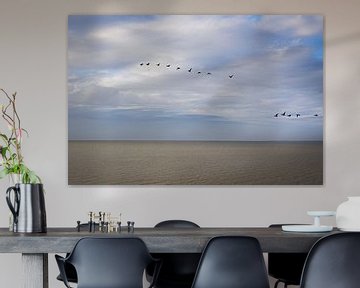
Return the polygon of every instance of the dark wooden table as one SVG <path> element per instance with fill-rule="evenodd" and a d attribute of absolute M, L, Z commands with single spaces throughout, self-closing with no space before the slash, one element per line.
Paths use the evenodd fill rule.
<path fill-rule="evenodd" d="M 22 253 L 24 283 L 23 287 L 30 288 L 48 288 L 48 253 L 63 253 L 70 252 L 73 247 L 78 240 L 83 237 L 140 237 L 146 244 L 150 252 L 155 253 L 167 252 L 168 253 L 200 253 L 209 239 L 215 236 L 226 235 L 244 235 L 254 237 L 258 239 L 262 248 L 263 252 L 293 252 L 297 253 L 304 252 L 308 252 L 314 243 L 323 236 L 338 232 L 324 233 L 291 233 L 281 231 L 281 228 L 206 228 L 194 229 L 190 228 L 184 229 L 144 228 L 135 228 L 134 232 L 129 232 L 124 228 L 121 233 L 116 232 L 108 233 L 83 231 L 77 232 L 76 228 L 49 228 L 47 233 L 21 234 L 9 232 L 8 229 L 0 228 L 0 253 Z"/>

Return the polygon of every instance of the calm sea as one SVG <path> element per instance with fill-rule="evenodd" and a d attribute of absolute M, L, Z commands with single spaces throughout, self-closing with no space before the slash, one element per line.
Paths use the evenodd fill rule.
<path fill-rule="evenodd" d="M 323 185 L 323 142 L 237 142 L 167 141 L 69 141 L 68 152 L 68 184 L 73 185 L 140 185 L 144 184 L 161 185 L 282 185 Z"/>

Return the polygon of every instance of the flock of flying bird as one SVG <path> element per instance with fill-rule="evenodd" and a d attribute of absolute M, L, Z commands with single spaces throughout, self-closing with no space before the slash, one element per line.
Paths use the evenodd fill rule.
<path fill-rule="evenodd" d="M 274 116 L 275 118 L 280 117 L 294 117 L 298 118 L 302 115 L 299 113 L 292 114 L 290 113 L 288 114 L 285 112 L 281 113 L 276 113 Z M 317 114 L 315 114 L 311 116 L 317 117 L 320 115 L 316 113 Z"/>
<path fill-rule="evenodd" d="M 196 74 L 201 75 L 199 74 L 212 75 L 212 73 L 210 72 L 197 71 Z M 150 62 L 145 63 L 143 62 L 139 64 L 141 65 L 140 66 L 147 66 L 153 65 Z M 187 72 L 191 73 L 192 72 L 196 73 L 192 67 L 188 69 L 187 68 Z M 171 67 L 171 64 L 166 64 L 162 66 L 166 66 L 164 67 L 169 68 Z M 232 74 L 227 76 L 231 79 L 234 77 L 234 74 Z M 158 67 L 162 65 L 161 63 L 155 63 L 154 65 L 158 66 Z M 176 70 L 181 70 L 181 67 L 177 66 L 176 65 Z"/>
<path fill-rule="evenodd" d="M 274 115 L 275 118 L 282 117 L 289 117 L 287 118 L 294 117 L 298 118 L 302 116 L 301 115 L 300 113 L 295 113 L 293 114 L 284 112 L 282 113 L 279 112 Z M 145 67 L 153 65 L 159 66 L 158 67 L 162 65 L 166 67 L 167 68 L 169 68 L 173 65 L 169 64 L 164 64 L 166 65 L 159 63 L 152 64 L 149 62 L 144 62 L 140 63 L 140 66 Z M 212 75 L 212 73 L 211 72 L 195 71 L 192 67 L 188 69 L 186 67 L 187 72 L 191 73 L 192 72 L 198 74 L 198 75 L 203 74 L 208 75 Z M 227 76 L 230 78 L 231 80 L 235 75 L 236 74 L 232 74 Z M 176 70 L 181 70 L 181 67 L 177 66 L 176 65 Z M 318 114 L 314 114 L 313 117 L 317 117 L 320 115 Z"/>

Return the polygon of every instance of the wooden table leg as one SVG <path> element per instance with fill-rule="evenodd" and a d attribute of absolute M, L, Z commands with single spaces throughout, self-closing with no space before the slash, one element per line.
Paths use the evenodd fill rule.
<path fill-rule="evenodd" d="M 48 254 L 38 254 L 22 253 L 22 262 L 23 284 L 22 288 L 48 288 Z"/>

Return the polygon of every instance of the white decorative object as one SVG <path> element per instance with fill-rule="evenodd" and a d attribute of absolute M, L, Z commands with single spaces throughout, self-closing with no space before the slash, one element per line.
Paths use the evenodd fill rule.
<path fill-rule="evenodd" d="M 328 232 L 332 231 L 333 227 L 332 226 L 328 226 L 320 225 L 322 226 L 306 225 L 283 225 L 282 228 L 283 231 L 290 232 Z"/>
<path fill-rule="evenodd" d="M 336 213 L 333 211 L 308 211 L 307 214 L 314 217 L 314 224 L 312 225 L 284 225 L 282 226 L 282 230 L 288 232 L 328 232 L 332 231 L 333 227 L 331 226 L 320 225 L 320 217 L 327 216 L 335 216 Z"/>
<path fill-rule="evenodd" d="M 348 200 L 340 204 L 337 209 L 336 216 L 336 220 L 337 226 L 340 230 L 345 231 L 360 231 L 360 196 L 357 196 L 353 197 L 348 197 Z"/>

